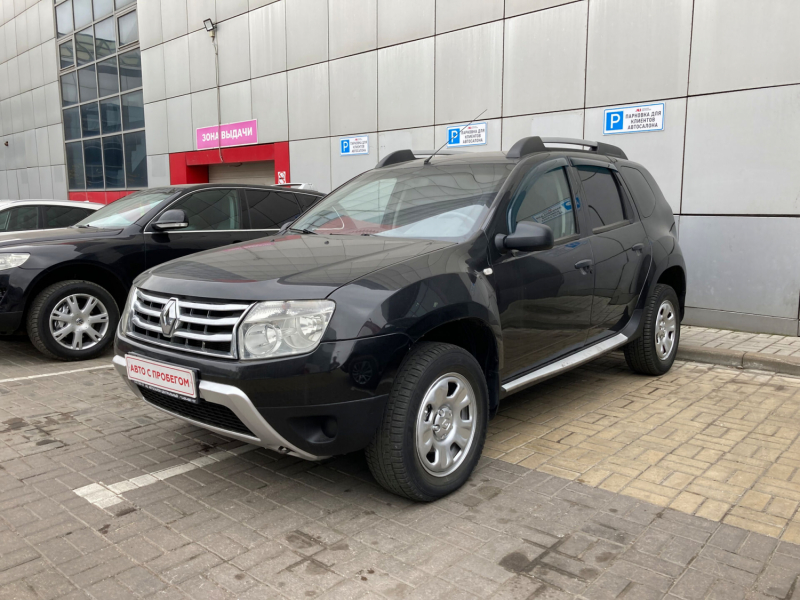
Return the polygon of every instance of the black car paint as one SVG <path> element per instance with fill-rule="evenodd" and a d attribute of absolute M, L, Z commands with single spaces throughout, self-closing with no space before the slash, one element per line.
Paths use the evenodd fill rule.
<path fill-rule="evenodd" d="M 208 231 L 158 232 L 148 224 L 177 201 L 194 192 L 209 189 L 267 189 L 285 193 L 295 193 L 287 188 L 253 185 L 217 184 L 198 184 L 194 185 L 151 189 L 150 191 L 164 190 L 170 195 L 132 224 L 126 227 L 103 229 L 73 227 L 41 231 L 12 232 L 0 234 L 0 252 L 30 253 L 30 258 L 22 267 L 0 272 L 0 334 L 13 333 L 21 327 L 27 307 L 38 292 L 51 283 L 66 279 L 93 279 L 108 289 L 120 307 L 134 279 L 146 269 L 189 254 L 269 235 L 270 231 L 249 229 Z M 323 194 L 303 189 L 302 194 L 320 198 Z M 245 201 L 239 199 L 245 215 Z"/>
<path fill-rule="evenodd" d="M 500 252 L 494 238 L 508 233 L 504 212 L 520 179 L 531 168 L 551 162 L 568 165 L 571 159 L 587 158 L 586 153 L 556 151 L 523 157 L 499 191 L 482 229 L 463 242 L 449 242 L 376 237 L 286 234 L 201 254 L 148 271 L 135 282 L 141 289 L 183 297 L 248 301 L 328 298 L 336 302 L 336 309 L 321 344 L 309 354 L 261 361 L 213 359 L 143 344 L 120 333 L 115 344 L 118 356 L 131 353 L 198 370 L 202 379 L 240 387 L 278 434 L 302 450 L 320 457 L 362 449 L 375 433 L 397 369 L 411 345 L 423 339 L 441 340 L 442 332 L 459 337 L 482 361 L 490 389 L 490 411 L 494 414 L 502 394 L 500 384 L 619 331 L 636 336 L 644 303 L 660 276 L 672 267 L 676 282 L 685 272 L 671 209 L 658 191 L 656 211 L 644 219 L 632 209 L 630 225 L 604 234 L 615 241 L 616 253 L 603 250 L 604 242 L 595 243 L 579 201 L 583 193 L 579 179 L 570 171 L 570 183 L 576 196 L 579 234 L 544 252 Z M 535 349 L 523 360 L 517 359 L 514 339 L 509 341 L 510 306 L 518 299 L 553 315 L 567 302 L 578 302 L 570 311 L 576 320 L 562 323 L 544 318 L 528 323 L 519 344 Z M 593 286 L 594 272 L 623 261 L 634 266 L 622 268 L 614 285 L 602 290 L 602 299 L 595 303 Z M 316 264 L 303 267 L 276 264 L 276 259 L 292 248 L 307 251 Z M 599 304 L 620 314 L 617 323 L 592 322 L 592 308 Z M 339 427 L 332 437 L 323 433 L 322 424 L 332 417 Z M 594 264 L 585 270 L 576 269 L 575 263 L 589 257 Z M 610 157 L 602 162 L 619 166 L 636 164 Z M 479 154 L 437 160 L 483 160 Z"/>

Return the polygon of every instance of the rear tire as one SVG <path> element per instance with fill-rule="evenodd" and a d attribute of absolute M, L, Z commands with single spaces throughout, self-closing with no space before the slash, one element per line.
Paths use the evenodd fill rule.
<path fill-rule="evenodd" d="M 57 283 L 45 288 L 34 300 L 28 313 L 27 326 L 29 338 L 36 348 L 46 356 L 63 361 L 87 360 L 100 355 L 112 343 L 119 318 L 119 310 L 113 297 L 103 288 L 96 284 L 86 281 L 71 280 Z"/>
<path fill-rule="evenodd" d="M 413 348 L 402 364 L 392 387 L 379 430 L 365 450 L 368 465 L 377 482 L 389 491 L 416 501 L 433 501 L 458 489 L 466 482 L 480 458 L 485 440 L 488 417 L 488 390 L 484 375 L 476 359 L 462 348 L 450 344 L 426 342 Z"/>
<path fill-rule="evenodd" d="M 642 336 L 623 347 L 627 365 L 636 373 L 651 375 L 661 375 L 669 371 L 676 357 L 680 339 L 680 307 L 677 295 L 673 288 L 664 284 L 657 284 L 654 289 L 644 308 L 644 320 Z"/>

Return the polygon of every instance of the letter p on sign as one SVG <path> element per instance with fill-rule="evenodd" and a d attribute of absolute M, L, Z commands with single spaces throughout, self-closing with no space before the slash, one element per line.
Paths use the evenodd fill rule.
<path fill-rule="evenodd" d="M 623 111 L 610 111 L 606 113 L 606 131 L 623 130 Z"/>
<path fill-rule="evenodd" d="M 348 154 L 350 151 L 350 141 L 346 139 L 342 139 L 341 142 L 341 154 Z"/>

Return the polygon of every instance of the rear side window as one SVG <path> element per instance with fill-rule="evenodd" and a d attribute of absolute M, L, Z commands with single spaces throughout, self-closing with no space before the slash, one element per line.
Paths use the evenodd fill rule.
<path fill-rule="evenodd" d="M 296 194 L 295 197 L 299 203 L 302 211 L 304 211 L 310 207 L 317 202 L 320 198 L 316 196 L 305 194 Z"/>
<path fill-rule="evenodd" d="M 57 206 L 45 206 L 45 228 L 59 228 L 72 226 L 93 212 L 84 208 Z"/>
<path fill-rule="evenodd" d="M 511 205 L 510 224 L 510 231 L 516 231 L 517 224 L 523 221 L 531 221 L 549 226 L 553 232 L 555 240 L 576 234 L 575 219 L 571 192 L 564 168 L 559 168 L 542 174 L 528 175 L 522 182 Z"/>
<path fill-rule="evenodd" d="M 650 186 L 641 172 L 635 168 L 622 166 L 620 171 L 634 197 L 634 200 L 641 216 L 645 218 L 649 217 L 655 208 L 656 198 Z"/>
<path fill-rule="evenodd" d="M 586 165 L 579 165 L 577 169 L 582 182 L 585 193 L 591 227 L 594 230 L 606 227 L 627 220 L 618 185 L 610 170 L 606 168 Z"/>
<path fill-rule="evenodd" d="M 248 189 L 246 192 L 247 196 L 247 202 L 252 229 L 279 229 L 281 225 L 295 218 L 301 211 L 294 194 L 286 192 L 278 192 L 267 190 Z"/>
<path fill-rule="evenodd" d="M 18 231 L 33 230 L 38 228 L 38 208 L 35 206 L 24 206 L 11 209 L 7 211 L 7 220 L 0 216 L 0 223 L 5 222 L 5 229 L 2 231 Z"/>
<path fill-rule="evenodd" d="M 234 230 L 243 228 L 240 207 L 236 190 L 222 188 L 207 190 L 195 193 L 180 200 L 169 208 L 174 209 L 180 209 L 185 212 L 189 226 L 183 230 Z"/>

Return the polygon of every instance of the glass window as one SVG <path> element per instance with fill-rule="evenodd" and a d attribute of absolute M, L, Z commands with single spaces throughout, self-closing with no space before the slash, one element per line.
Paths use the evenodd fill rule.
<path fill-rule="evenodd" d="M 307 194 L 296 194 L 295 197 L 299 203 L 302 211 L 305 211 L 319 200 L 319 197 Z"/>
<path fill-rule="evenodd" d="M 62 106 L 69 106 L 78 103 L 78 89 L 75 71 L 64 75 L 60 77 L 61 83 Z"/>
<path fill-rule="evenodd" d="M 86 189 L 102 189 L 104 186 L 103 169 L 101 139 L 92 139 L 83 142 L 84 148 L 84 160 L 86 179 Z"/>
<path fill-rule="evenodd" d="M 93 21 L 92 12 L 92 4 L 91 0 L 72 0 L 74 7 L 74 18 L 75 28 L 78 29 L 92 22 Z"/>
<path fill-rule="evenodd" d="M 121 115 L 119 97 L 114 97 L 100 102 L 100 111 L 102 134 L 116 133 L 121 131 Z"/>
<path fill-rule="evenodd" d="M 98 59 L 113 55 L 116 50 L 116 41 L 114 29 L 114 22 L 113 18 L 109 18 L 95 25 L 96 53 Z"/>
<path fill-rule="evenodd" d="M 299 214 L 300 210 L 293 194 L 273 191 L 248 189 L 246 193 L 248 207 L 252 229 L 278 229 L 283 224 L 293 219 Z"/>
<path fill-rule="evenodd" d="M 94 48 L 94 40 L 91 26 L 75 34 L 75 42 L 77 65 L 80 66 L 95 61 Z"/>
<path fill-rule="evenodd" d="M 50 229 L 66 227 L 72 226 L 87 216 L 93 211 L 83 208 L 63 206 L 44 206 L 45 214 L 44 227 Z"/>
<path fill-rule="evenodd" d="M 141 91 L 128 94 L 122 96 L 122 117 L 124 130 L 143 128 L 144 124 L 143 93 Z"/>
<path fill-rule="evenodd" d="M 103 17 L 112 13 L 114 9 L 113 4 L 113 0 L 93 0 L 94 14 L 94 19 L 100 19 Z"/>
<path fill-rule="evenodd" d="M 68 0 L 56 7 L 56 13 L 57 33 L 58 37 L 62 37 L 71 33 L 74 29 L 73 25 L 72 4 L 72 0 Z"/>
<path fill-rule="evenodd" d="M 142 81 L 141 58 L 139 49 L 138 49 L 119 55 L 120 86 L 122 92 L 137 88 L 142 87 Z"/>
<path fill-rule="evenodd" d="M 23 206 L 21 207 L 13 208 L 8 211 L 9 213 L 7 225 L 5 231 L 20 231 L 33 230 L 38 228 L 38 208 L 35 206 Z"/>
<path fill-rule="evenodd" d="M 103 156 L 105 168 L 105 179 L 107 188 L 124 188 L 125 186 L 122 135 L 103 137 Z"/>
<path fill-rule="evenodd" d="M 189 224 L 187 230 L 226 230 L 241 229 L 242 225 L 237 192 L 230 189 L 213 189 L 192 194 L 175 203 L 171 208 L 184 210 Z"/>
<path fill-rule="evenodd" d="M 593 230 L 624 221 L 626 218 L 617 183 L 609 169 L 601 167 L 582 165 L 577 168 L 586 196 L 586 200 L 591 226 Z"/>
<path fill-rule="evenodd" d="M 634 168 L 622 166 L 620 170 L 634 197 L 634 200 L 641 216 L 645 218 L 649 217 L 653 212 L 656 202 L 656 198 L 652 189 L 641 172 Z"/>
<path fill-rule="evenodd" d="M 139 40 L 137 11 L 132 11 L 118 18 L 119 37 L 120 45 L 121 47 Z"/>
<path fill-rule="evenodd" d="M 90 65 L 90 66 L 77 70 L 80 93 L 80 101 L 85 102 L 91 100 L 97 99 L 97 89 L 96 70 L 95 65 Z"/>
<path fill-rule="evenodd" d="M 127 188 L 140 188 L 147 187 L 147 167 L 146 154 L 145 131 L 124 134 L 125 167 L 127 184 Z"/>
<path fill-rule="evenodd" d="M 85 182 L 83 160 L 83 152 L 81 142 L 74 142 L 65 144 L 68 182 L 69 189 L 85 189 Z"/>
<path fill-rule="evenodd" d="M 106 206 L 91 214 L 77 225 L 82 226 L 90 226 L 99 228 L 110 227 L 125 227 L 136 222 L 159 204 L 175 194 L 175 189 L 156 189 L 154 190 L 145 190 L 129 195 Z"/>
<path fill-rule="evenodd" d="M 7 210 L 3 211 L 0 211 L 0 232 L 7 231 L 7 228 L 9 220 L 10 212 Z"/>
<path fill-rule="evenodd" d="M 515 231 L 518 223 L 524 221 L 531 221 L 549 226 L 552 230 L 555 240 L 576 234 L 576 228 L 572 197 L 566 174 L 563 168 L 559 168 L 543 174 L 531 174 L 523 180 L 518 189 L 512 202 L 509 217 L 510 231 Z"/>
<path fill-rule="evenodd" d="M 80 112 L 78 107 L 74 107 L 63 111 L 64 131 L 65 140 L 70 141 L 68 140 L 80 139 L 81 135 L 81 121 Z"/>
<path fill-rule="evenodd" d="M 119 83 L 116 56 L 101 62 L 98 62 L 96 66 L 97 70 L 99 93 L 99 97 L 102 97 L 119 93 Z"/>
<path fill-rule="evenodd" d="M 74 66 L 75 57 L 74 56 L 73 40 L 70 39 L 59 46 L 60 68 L 62 69 Z"/>
<path fill-rule="evenodd" d="M 100 124 L 98 104 L 96 101 L 91 103 L 80 106 L 82 136 L 85 138 L 100 135 Z"/>
<path fill-rule="evenodd" d="M 134 3 L 137 0 L 116 0 L 116 6 L 117 10 Z"/>

